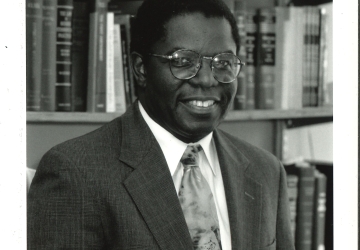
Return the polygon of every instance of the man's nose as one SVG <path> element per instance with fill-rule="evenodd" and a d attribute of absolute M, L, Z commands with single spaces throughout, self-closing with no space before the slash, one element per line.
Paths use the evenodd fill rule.
<path fill-rule="evenodd" d="M 211 60 L 208 60 L 204 58 L 202 60 L 197 67 L 199 67 L 199 69 L 195 77 L 193 77 L 190 81 L 191 83 L 202 86 L 203 87 L 210 87 L 217 86 L 219 83 L 214 77 L 213 73 L 211 69 Z"/>

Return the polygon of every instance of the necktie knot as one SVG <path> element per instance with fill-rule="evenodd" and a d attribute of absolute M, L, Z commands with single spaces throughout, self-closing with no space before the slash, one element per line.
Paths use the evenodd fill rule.
<path fill-rule="evenodd" d="M 197 144 L 193 145 L 188 145 L 180 161 L 184 166 L 185 169 L 190 167 L 191 166 L 198 166 L 199 162 L 199 154 L 198 154 L 202 149 L 201 145 L 200 144 Z"/>

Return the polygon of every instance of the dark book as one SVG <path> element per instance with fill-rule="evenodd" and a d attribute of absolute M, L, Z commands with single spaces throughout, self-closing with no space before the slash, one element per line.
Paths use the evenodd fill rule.
<path fill-rule="evenodd" d="M 90 12 L 89 39 L 88 85 L 87 110 L 89 112 L 106 112 L 106 26 L 107 0 L 95 0 L 91 2 Z"/>
<path fill-rule="evenodd" d="M 255 69 L 257 65 L 257 59 L 256 55 L 257 47 L 257 25 L 256 10 L 252 8 L 246 10 L 245 26 L 246 32 L 246 65 L 244 69 L 245 71 L 247 88 L 246 89 L 246 109 L 249 110 L 255 109 Z"/>
<path fill-rule="evenodd" d="M 312 246 L 312 250 L 325 249 L 325 234 L 326 212 L 326 207 L 327 179 L 326 175 L 316 170 L 315 175 L 315 182 L 314 205 L 314 210 L 313 227 Z"/>
<path fill-rule="evenodd" d="M 315 175 L 315 168 L 309 164 L 304 162 L 305 163 L 296 163 L 295 165 L 287 166 L 285 168 L 288 175 L 297 175 L 299 178 L 298 190 L 297 213 L 295 235 L 295 248 L 298 250 L 311 250 L 312 248 L 313 217 L 314 199 Z"/>
<path fill-rule="evenodd" d="M 294 174 L 287 174 L 287 184 L 289 203 L 290 214 L 291 224 L 291 230 L 295 241 L 296 226 L 297 208 L 298 192 L 298 188 L 299 176 Z"/>
<path fill-rule="evenodd" d="M 89 34 L 89 14 L 90 8 L 88 0 L 74 0 L 73 6 L 73 10 L 72 47 L 72 51 L 71 55 L 72 59 L 71 72 L 71 79 L 72 89 L 71 93 L 72 111 L 86 111 L 87 86 L 88 76 L 88 56 Z"/>
<path fill-rule="evenodd" d="M 27 0 L 26 3 L 26 103 L 27 111 L 40 111 L 41 89 L 41 70 L 40 70 L 42 66 L 41 62 L 42 56 L 42 21 L 42 0 Z"/>
<path fill-rule="evenodd" d="M 256 91 L 256 107 L 259 109 L 274 109 L 274 96 L 275 74 L 275 47 L 276 43 L 275 30 L 275 24 L 276 20 L 275 15 L 275 8 L 262 8 L 258 10 L 258 38 L 257 61 L 258 63 L 256 71 L 256 76 L 257 76 L 255 89 Z"/>
<path fill-rule="evenodd" d="M 303 61 L 302 82 L 302 107 L 307 107 L 311 106 L 310 103 L 310 95 L 311 83 L 312 77 L 311 79 L 312 63 L 311 53 L 312 47 L 312 33 L 311 35 L 313 23 L 312 22 L 311 8 L 310 6 L 306 6 L 302 8 L 304 9 L 304 11 L 303 26 L 304 24 L 303 45 L 303 58 L 302 56 Z"/>
<path fill-rule="evenodd" d="M 41 111 L 55 111 L 55 94 L 56 72 L 56 38 L 57 16 L 57 0 L 43 0 L 43 22 L 42 35 L 43 39 L 42 44 L 42 56 L 41 79 Z"/>
<path fill-rule="evenodd" d="M 130 106 L 132 102 L 136 100 L 135 93 L 135 88 L 134 81 L 130 64 L 130 15 L 126 14 L 121 14 L 115 13 L 114 22 L 120 25 L 120 30 L 121 44 L 123 68 L 124 82 L 125 89 L 126 105 Z"/>
<path fill-rule="evenodd" d="M 72 36 L 72 22 L 73 4 L 73 0 L 58 0 L 57 13 L 57 23 L 56 38 L 57 36 L 56 45 L 57 49 L 56 54 L 56 90 L 56 111 L 71 111 L 71 58 Z"/>
<path fill-rule="evenodd" d="M 309 105 L 310 106 L 314 107 L 318 106 L 319 81 L 320 47 L 320 11 L 318 7 L 311 7 L 311 18 L 312 22 L 311 31 L 311 50 L 310 54 L 311 60 L 310 82 Z"/>
<path fill-rule="evenodd" d="M 245 18 L 246 8 L 244 0 L 236 0 L 234 10 L 234 15 L 236 19 L 238 30 L 240 38 L 240 50 L 238 51 L 238 55 L 242 61 L 246 62 L 246 37 L 245 22 Z M 246 91 L 247 87 L 246 80 L 246 72 L 243 68 L 239 74 L 237 78 L 237 91 L 234 100 L 234 110 L 242 110 L 246 109 Z"/>

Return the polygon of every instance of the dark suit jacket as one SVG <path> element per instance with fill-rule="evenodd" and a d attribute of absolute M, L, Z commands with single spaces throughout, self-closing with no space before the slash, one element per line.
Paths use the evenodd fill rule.
<path fill-rule="evenodd" d="M 137 105 L 133 105 L 124 115 L 88 134 L 56 146 L 44 155 L 31 185 L 28 197 L 28 249 L 160 249 L 167 250 L 192 249 L 192 243 L 170 173 L 160 147 L 141 115 Z M 231 231 L 232 249 L 252 250 L 257 249 L 294 249 L 290 228 L 285 173 L 281 164 L 275 157 L 268 153 L 219 130 L 214 130 L 214 136 L 224 182 Z"/>

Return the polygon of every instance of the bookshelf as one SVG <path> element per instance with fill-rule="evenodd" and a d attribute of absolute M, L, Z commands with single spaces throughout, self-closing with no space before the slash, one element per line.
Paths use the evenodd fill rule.
<path fill-rule="evenodd" d="M 333 111 L 331 107 L 322 107 L 318 108 L 307 108 L 292 110 L 260 110 L 230 111 L 225 120 L 234 122 L 239 121 L 250 121 L 273 120 L 296 119 L 319 118 L 331 118 L 333 114 Z M 99 124 L 108 122 L 121 115 L 121 113 L 99 113 L 77 112 L 27 112 L 27 123 L 37 124 L 38 123 L 99 123 Z"/>

